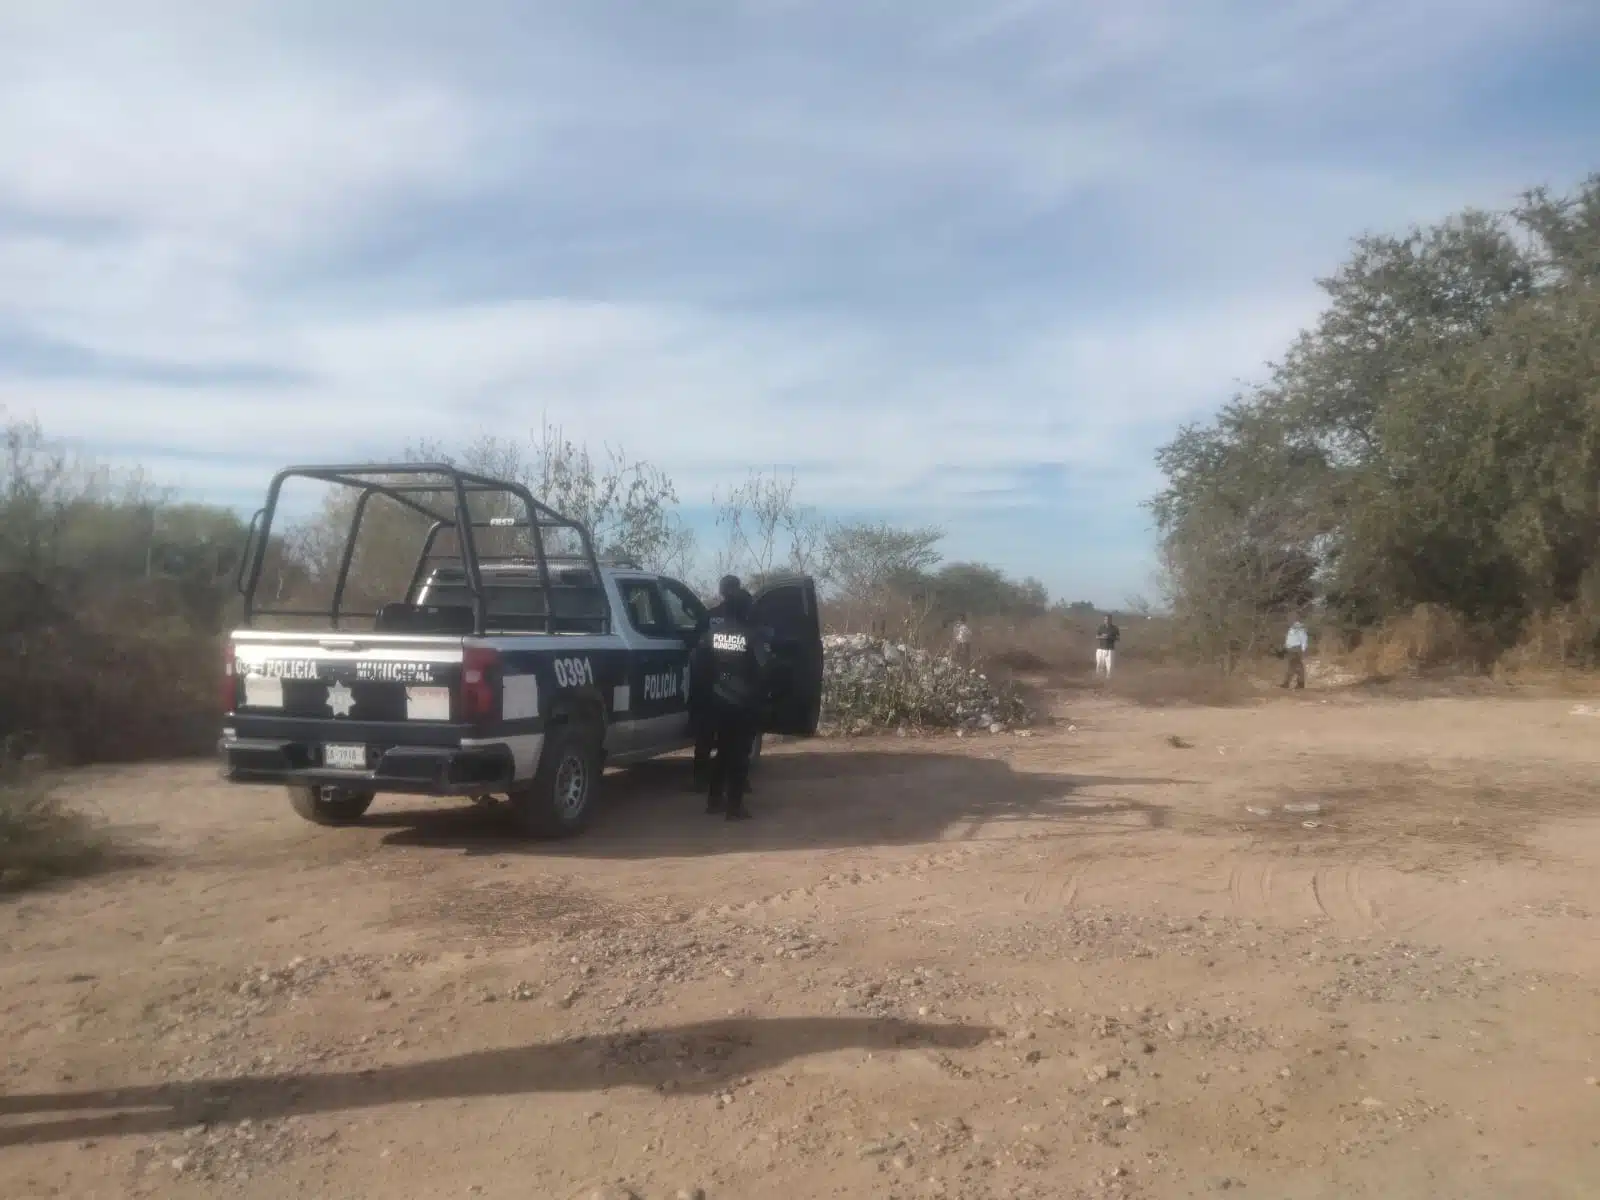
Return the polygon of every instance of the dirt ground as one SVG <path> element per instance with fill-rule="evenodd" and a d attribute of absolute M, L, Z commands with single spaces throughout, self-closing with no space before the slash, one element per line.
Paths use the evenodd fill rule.
<path fill-rule="evenodd" d="M 1143 709 L 1082 693 L 1062 698 L 1054 723 L 1026 735 L 813 743 L 769 748 L 745 826 L 706 818 L 677 761 L 610 776 L 608 810 L 585 838 L 559 847 L 516 842 L 483 810 L 385 798 L 360 828 L 322 829 L 298 821 L 279 791 L 221 786 L 210 763 L 98 771 L 77 777 L 76 792 L 138 844 L 140 860 L 105 876 L 0 900 L 0 1196 L 327 1197 L 1024 1197 L 1592 1197 L 1600 1193 L 1600 718 L 1559 699 L 1387 699 L 1313 692 L 1240 709 Z"/>

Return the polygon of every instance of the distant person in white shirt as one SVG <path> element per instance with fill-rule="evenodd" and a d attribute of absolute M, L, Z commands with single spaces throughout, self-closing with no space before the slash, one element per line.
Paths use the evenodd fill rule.
<path fill-rule="evenodd" d="M 1110 613 L 1104 615 L 1102 623 L 1096 631 L 1095 677 L 1103 676 L 1109 679 L 1113 671 L 1117 643 L 1120 638 L 1120 630 L 1114 623 Z"/>
<path fill-rule="evenodd" d="M 1287 689 L 1293 684 L 1297 691 L 1304 689 L 1306 680 L 1305 667 L 1305 658 L 1309 645 L 1307 630 L 1301 620 L 1297 616 L 1288 629 L 1284 644 L 1286 663 L 1286 672 L 1281 687 Z"/>
<path fill-rule="evenodd" d="M 957 616 L 953 629 L 953 656 L 963 667 L 970 667 L 972 634 L 965 612 Z"/>

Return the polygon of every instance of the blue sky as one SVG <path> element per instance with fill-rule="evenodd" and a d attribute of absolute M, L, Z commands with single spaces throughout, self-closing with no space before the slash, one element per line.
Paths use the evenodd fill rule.
<path fill-rule="evenodd" d="M 1503 206 L 1528 184 L 1567 186 L 1600 165 L 1600 7 L 1591 0 L 970 1 L 687 0 L 683 3 L 307 0 L 43 0 L 0 7 L 0 404 L 117 465 L 138 464 L 193 496 L 249 505 L 281 462 L 386 456 L 414 440 L 525 431 L 546 413 L 577 440 L 619 442 L 671 472 L 697 524 L 712 494 L 755 466 L 794 469 L 804 498 L 826 510 L 946 526 L 948 556 L 984 559 L 1107 606 L 1151 587 L 1152 543 L 1140 502 L 1158 485 L 1150 453 L 1180 422 L 1205 416 L 1316 314 L 1315 277 L 1334 268 L 1353 234 L 1429 220 L 1468 204 Z"/>

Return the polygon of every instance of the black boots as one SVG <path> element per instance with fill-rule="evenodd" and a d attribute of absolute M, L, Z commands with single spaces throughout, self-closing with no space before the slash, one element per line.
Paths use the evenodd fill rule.
<path fill-rule="evenodd" d="M 741 799 L 730 804 L 721 797 L 714 795 L 708 799 L 706 811 L 708 815 L 724 815 L 728 821 L 747 820 L 752 815 Z"/>

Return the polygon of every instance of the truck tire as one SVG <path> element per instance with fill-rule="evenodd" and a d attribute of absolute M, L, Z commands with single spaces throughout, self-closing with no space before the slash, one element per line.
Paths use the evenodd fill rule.
<path fill-rule="evenodd" d="M 544 839 L 571 837 L 586 828 L 595 809 L 602 769 L 601 735 L 588 722 L 578 722 L 551 727 L 546 736 L 534 778 L 510 793 L 511 809 L 518 827 L 528 836 Z"/>
<path fill-rule="evenodd" d="M 288 789 L 292 807 L 299 816 L 315 824 L 327 826 L 339 826 L 352 824 L 360 820 L 373 802 L 376 794 L 330 785 L 313 785 L 291 784 Z"/>

